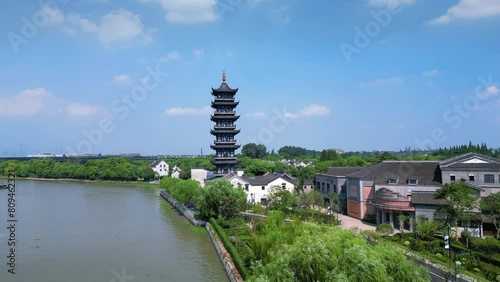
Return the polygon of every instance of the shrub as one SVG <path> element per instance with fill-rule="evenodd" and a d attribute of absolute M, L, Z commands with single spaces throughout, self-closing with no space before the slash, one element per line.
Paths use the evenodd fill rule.
<path fill-rule="evenodd" d="M 377 226 L 376 231 L 381 234 L 385 237 L 386 237 L 394 232 L 394 228 L 389 224 L 388 223 L 384 223 Z"/>
<path fill-rule="evenodd" d="M 411 242 L 409 241 L 405 241 L 404 244 L 406 246 L 410 246 L 411 244 Z"/>
<path fill-rule="evenodd" d="M 227 250 L 231 258 L 239 272 L 242 278 L 245 280 L 250 276 L 247 268 L 245 263 L 240 256 L 237 250 L 222 228 L 217 222 L 214 218 L 210 218 L 210 222 L 213 226 L 216 232 L 220 238 L 223 244 Z"/>
<path fill-rule="evenodd" d="M 496 281 L 499 282 L 500 282 L 500 275 L 497 275 L 496 277 Z"/>
<path fill-rule="evenodd" d="M 478 272 L 478 273 L 482 271 L 478 268 L 477 268 L 472 269 L 476 272 Z"/>

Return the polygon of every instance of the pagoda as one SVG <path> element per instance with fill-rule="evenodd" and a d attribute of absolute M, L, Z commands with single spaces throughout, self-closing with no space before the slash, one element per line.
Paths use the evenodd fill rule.
<path fill-rule="evenodd" d="M 236 129 L 236 125 L 235 122 L 240 118 L 236 114 L 235 109 L 239 102 L 235 101 L 235 95 L 238 89 L 232 89 L 227 85 L 225 72 L 222 73 L 222 83 L 218 89 L 212 88 L 212 95 L 215 97 L 210 106 L 214 109 L 214 113 L 211 117 L 211 121 L 215 123 L 213 129 L 209 132 L 215 136 L 215 141 L 211 148 L 215 150 L 215 154 L 211 164 L 216 165 L 215 176 L 222 176 L 229 173 L 236 172 L 235 166 L 239 163 L 236 159 L 235 151 L 241 146 L 236 144 L 235 136 L 241 131 Z"/>

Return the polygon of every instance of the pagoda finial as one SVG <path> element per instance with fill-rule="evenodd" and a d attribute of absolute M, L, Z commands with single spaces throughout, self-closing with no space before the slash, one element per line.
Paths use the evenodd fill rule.
<path fill-rule="evenodd" d="M 225 71 L 223 71 L 222 78 L 223 83 L 227 82 L 226 81 L 226 75 Z"/>

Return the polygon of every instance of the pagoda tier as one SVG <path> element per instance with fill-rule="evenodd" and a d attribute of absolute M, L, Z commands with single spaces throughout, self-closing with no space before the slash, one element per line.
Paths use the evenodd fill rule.
<path fill-rule="evenodd" d="M 222 115 L 214 114 L 216 115 L 211 115 L 211 121 L 222 120 L 229 120 L 234 121 L 238 120 L 240 116 L 238 115 Z"/>
<path fill-rule="evenodd" d="M 215 150 L 220 149 L 230 149 L 235 150 L 241 147 L 240 146 L 240 145 L 233 144 L 235 145 L 233 145 L 227 144 L 225 145 L 210 145 L 211 148 Z"/>
<path fill-rule="evenodd" d="M 211 160 L 211 163 L 216 166 L 221 165 L 232 165 L 234 166 L 238 164 L 239 162 L 235 159 L 237 158 L 231 159 L 228 158 L 227 160 L 217 159 Z M 231 172 L 229 172 L 228 172 L 225 174 L 230 173 Z M 232 170 L 234 171 L 230 171 L 233 172 L 236 170 Z M 223 171 L 222 173 L 224 173 Z"/>
<path fill-rule="evenodd" d="M 221 134 L 235 135 L 239 133 L 240 131 L 240 130 L 222 129 L 215 129 L 210 131 L 211 134 L 217 136 Z"/>
<path fill-rule="evenodd" d="M 215 175 L 219 176 L 236 171 L 235 166 L 239 163 L 236 159 L 235 152 L 240 146 L 236 144 L 236 140 L 234 140 L 234 136 L 238 134 L 241 130 L 236 129 L 235 121 L 239 119 L 240 115 L 236 115 L 235 108 L 238 106 L 239 102 L 234 99 L 238 89 L 231 89 L 226 82 L 225 72 L 223 72 L 222 83 L 218 89 L 212 88 L 212 95 L 215 97 L 210 106 L 214 109 L 214 112 L 211 116 L 211 121 L 215 123 L 214 128 L 209 132 L 216 137 L 216 138 L 211 148 L 215 150 L 215 154 L 212 162 L 216 167 Z"/>
<path fill-rule="evenodd" d="M 219 107 L 229 106 L 230 107 L 235 107 L 240 103 L 236 101 L 228 101 L 216 99 L 217 100 L 213 101 L 212 100 L 211 107 L 217 109 Z"/>

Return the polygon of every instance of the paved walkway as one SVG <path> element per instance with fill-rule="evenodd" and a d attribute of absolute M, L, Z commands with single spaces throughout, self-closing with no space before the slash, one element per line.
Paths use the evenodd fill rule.
<path fill-rule="evenodd" d="M 341 221 L 341 227 L 345 229 L 357 228 L 360 230 L 374 230 L 376 229 L 376 225 L 363 222 L 361 220 L 351 217 L 345 215 L 339 214 L 339 218 Z"/>

